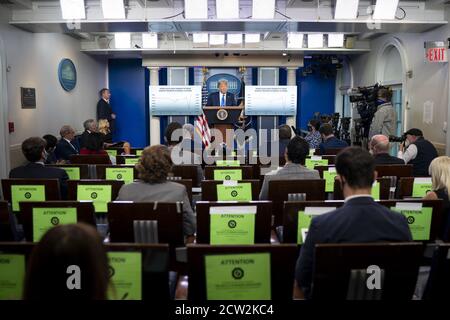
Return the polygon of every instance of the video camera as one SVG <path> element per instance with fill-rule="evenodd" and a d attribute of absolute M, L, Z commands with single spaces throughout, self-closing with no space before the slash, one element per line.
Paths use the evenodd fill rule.
<path fill-rule="evenodd" d="M 352 89 L 349 95 L 350 102 L 356 105 L 357 110 L 361 118 L 360 123 L 360 136 L 363 138 L 367 138 L 369 134 L 369 130 L 374 116 L 377 110 L 378 91 L 381 89 L 388 89 L 387 87 L 381 86 L 378 83 L 373 86 L 367 87 L 360 87 Z"/>

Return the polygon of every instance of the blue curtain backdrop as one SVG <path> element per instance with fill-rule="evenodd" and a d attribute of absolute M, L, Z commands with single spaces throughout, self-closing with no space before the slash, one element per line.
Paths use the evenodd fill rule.
<path fill-rule="evenodd" d="M 111 100 L 112 109 L 117 114 L 116 125 L 116 130 L 114 137 L 114 141 L 127 141 L 131 143 L 132 147 L 146 147 L 149 143 L 149 139 L 148 134 L 149 130 L 148 97 L 149 75 L 148 69 L 142 67 L 142 59 L 109 59 L 108 63 L 109 73 L 109 87 L 112 93 Z"/>
<path fill-rule="evenodd" d="M 116 129 L 114 140 L 118 141 L 123 140 L 129 141 L 133 147 L 146 147 L 149 143 L 149 88 L 149 72 L 147 68 L 142 67 L 142 59 L 110 59 L 108 64 L 109 68 L 109 85 L 112 93 L 111 102 L 113 110 L 117 114 Z M 324 114 L 333 114 L 335 105 L 335 77 L 326 78 L 318 73 L 303 75 L 304 69 L 316 63 L 313 59 L 305 59 L 305 65 L 297 70 L 298 103 L 296 127 L 305 129 L 309 119 L 318 111 Z M 159 85 L 167 85 L 167 67 L 159 70 Z M 287 70 L 280 67 L 279 78 L 279 85 L 287 85 Z M 167 124 L 167 117 L 161 117 L 161 143 L 164 143 L 164 131 Z M 258 68 L 252 68 L 252 78 L 251 85 L 258 85 Z M 189 85 L 194 84 L 194 68 L 189 68 Z M 256 127 L 257 117 L 253 117 L 253 126 Z M 285 117 L 280 117 L 279 123 L 285 123 Z M 193 123 L 195 117 L 189 117 L 189 122 Z"/>
<path fill-rule="evenodd" d="M 304 59 L 304 67 L 298 69 L 297 72 L 298 100 L 296 126 L 298 128 L 306 129 L 308 121 L 312 118 L 315 112 L 319 112 L 322 114 L 330 114 L 334 113 L 335 107 L 335 87 L 336 77 L 332 76 L 328 78 L 322 75 L 317 71 L 312 74 L 303 75 L 303 71 L 307 68 L 318 64 L 316 60 L 310 59 Z M 331 65 L 329 68 L 334 69 L 335 67 Z"/>
<path fill-rule="evenodd" d="M 165 144 L 164 135 L 168 122 L 168 117 L 166 116 L 161 116 L 160 119 L 160 142 L 161 144 Z M 168 83 L 168 72 L 167 68 L 161 68 L 159 71 L 159 84 L 160 86 L 167 85 Z"/>

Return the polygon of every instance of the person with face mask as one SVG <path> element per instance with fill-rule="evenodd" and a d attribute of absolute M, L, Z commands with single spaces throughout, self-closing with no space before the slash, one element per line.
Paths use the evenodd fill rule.
<path fill-rule="evenodd" d="M 391 102 L 392 95 L 392 91 L 387 88 L 382 88 L 378 90 L 377 106 L 377 110 L 374 115 L 370 128 L 369 133 L 369 140 L 375 135 L 381 134 L 387 136 L 396 135 L 396 113 L 393 106 Z"/>
<path fill-rule="evenodd" d="M 317 149 L 322 142 L 322 138 L 320 133 L 319 131 L 321 124 L 319 120 L 313 119 L 309 121 L 308 125 L 308 129 L 309 133 L 306 135 L 304 139 L 308 142 L 310 149 Z"/>
<path fill-rule="evenodd" d="M 45 150 L 46 144 L 45 140 L 39 137 L 32 137 L 23 141 L 21 148 L 24 155 L 29 163 L 23 166 L 16 167 L 10 171 L 9 178 L 13 179 L 17 178 L 28 179 L 58 179 L 60 187 L 61 195 L 62 199 L 66 199 L 67 193 L 67 181 L 69 178 L 66 172 L 62 169 L 54 167 L 48 167 L 44 165 L 47 155 Z"/>
<path fill-rule="evenodd" d="M 429 141 L 424 138 L 421 129 L 414 128 L 407 131 L 404 135 L 406 137 L 405 142 L 400 145 L 400 149 L 398 152 L 398 158 L 403 159 L 406 164 L 413 164 L 413 175 L 416 177 L 425 177 L 429 176 L 429 167 L 433 159 L 439 156 L 438 155 L 437 151 L 433 144 Z"/>
<path fill-rule="evenodd" d="M 301 249 L 297 263 L 295 276 L 297 285 L 304 294 L 306 298 L 310 298 L 313 278 L 314 255 L 316 244 L 333 243 L 405 242 L 413 240 L 406 218 L 402 214 L 393 211 L 375 201 L 371 195 L 372 186 L 377 177 L 374 160 L 369 152 L 358 147 L 349 147 L 340 152 L 336 158 L 337 179 L 341 187 L 345 200 L 343 206 L 337 209 L 313 218 L 310 225 L 305 241 Z"/>

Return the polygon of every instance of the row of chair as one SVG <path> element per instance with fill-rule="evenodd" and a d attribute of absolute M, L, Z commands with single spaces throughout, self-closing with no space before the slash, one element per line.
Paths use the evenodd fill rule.
<path fill-rule="evenodd" d="M 141 299 L 155 302 L 174 298 L 198 301 L 221 299 L 269 300 L 284 301 L 291 300 L 296 297 L 294 286 L 294 273 L 297 249 L 295 245 L 212 246 L 208 245 L 187 245 L 188 267 L 188 282 L 176 289 L 177 280 L 169 271 L 169 246 L 165 244 L 105 244 L 105 248 L 109 255 L 122 256 L 133 254 L 139 257 L 140 265 L 134 265 L 131 273 L 121 273 L 119 267 L 111 278 L 112 283 L 126 280 L 129 286 L 127 293 L 117 290 L 116 295 L 109 295 L 113 299 Z M 422 256 L 422 248 L 420 244 L 412 243 L 377 243 L 375 244 L 322 244 L 316 246 L 312 293 L 312 299 L 355 300 L 412 300 Z M 425 298 L 432 299 L 445 299 L 449 297 L 448 287 L 450 283 L 450 262 L 449 258 L 450 244 L 432 244 L 434 263 L 430 273 L 429 282 Z M 31 243 L 2 243 L 0 245 L 0 257 L 5 254 L 22 255 L 26 264 L 35 244 Z M 373 266 L 377 267 L 381 277 L 381 289 L 372 290 L 366 286 L 370 274 L 368 269 Z M 252 268 L 244 264 L 218 266 L 218 262 L 230 259 L 254 263 Z M 247 289 L 242 279 L 247 280 L 251 284 Z M 24 273 L 26 266 L 17 265 L 17 273 L 21 267 Z M 223 272 L 218 276 L 213 276 L 216 271 Z M 182 293 L 187 284 L 187 293 Z"/>
<path fill-rule="evenodd" d="M 109 242 L 150 242 L 145 237 L 141 236 L 142 232 L 146 234 L 154 234 L 153 242 L 168 243 L 177 248 L 184 245 L 182 229 L 183 220 L 181 203 L 167 203 L 159 202 L 143 203 L 121 202 L 111 202 L 107 203 L 108 210 L 107 219 L 109 231 Z M 273 205 L 272 201 L 229 202 L 199 201 L 196 206 L 197 212 L 197 230 L 196 239 L 197 243 L 207 244 L 211 243 L 211 235 L 214 230 L 211 220 L 212 208 L 220 207 L 223 212 L 228 213 L 234 212 L 251 207 L 255 207 L 254 226 L 250 231 L 253 235 L 252 243 L 269 243 L 273 241 L 300 244 L 299 239 L 299 212 L 303 213 L 307 210 L 325 207 L 329 211 L 344 205 L 342 201 L 315 201 L 285 202 L 282 214 L 282 223 L 277 229 L 277 239 L 272 235 L 272 209 Z M 9 213 L 7 201 L 0 201 L 0 220 L 4 230 L 8 230 L 11 218 L 16 216 L 18 224 L 22 224 L 26 241 L 34 241 L 33 231 L 34 227 L 34 208 L 76 208 L 76 221 L 84 222 L 95 226 L 99 221 L 92 202 L 66 201 L 31 202 L 20 202 L 20 213 L 13 216 Z M 415 204 L 422 208 L 429 208 L 429 225 L 424 227 L 428 230 L 428 234 L 417 236 L 416 240 L 420 242 L 433 242 L 442 238 L 444 231 L 445 219 L 442 200 L 382 200 L 378 203 L 389 208 L 404 204 Z M 156 221 L 154 226 L 137 225 L 137 221 Z"/>
<path fill-rule="evenodd" d="M 335 200 L 343 200 L 343 195 L 338 181 L 333 181 L 333 193 L 326 193 L 326 179 L 318 179 L 316 180 L 278 180 L 269 181 L 269 186 L 268 199 L 273 202 L 273 206 L 272 213 L 275 217 L 275 225 L 280 225 L 282 222 L 282 209 L 284 201 L 301 200 L 316 201 L 332 199 Z M 14 186 L 44 186 L 44 198 L 39 200 L 53 201 L 61 199 L 58 180 L 54 179 L 2 179 L 2 187 L 4 199 L 12 203 L 14 212 L 18 210 L 17 201 L 19 200 L 26 201 L 27 199 L 23 197 L 19 199 L 11 191 Z M 116 199 L 120 189 L 125 182 L 122 180 L 84 179 L 86 180 L 68 180 L 67 200 L 96 200 L 80 193 L 80 187 L 86 188 L 90 186 L 105 187 L 109 187 L 107 194 L 104 195 L 104 210 L 99 212 L 106 212 L 106 202 L 112 201 Z M 377 179 L 379 186 L 379 194 L 375 196 L 382 200 L 407 198 L 413 196 L 413 189 L 415 178 L 409 177 L 399 179 L 396 195 L 392 192 L 391 182 L 389 178 L 381 178 Z M 227 184 L 227 182 L 216 180 L 205 180 L 201 182 L 201 200 L 206 201 L 226 200 L 221 197 L 218 191 L 221 185 Z M 250 191 L 246 198 L 240 200 L 258 200 L 260 191 L 260 181 L 254 179 L 237 181 L 237 185 L 245 185 L 249 187 Z M 199 192 L 193 188 L 193 184 L 191 179 L 178 179 L 174 181 L 183 184 L 186 188 L 189 198 L 192 204 L 193 191 Z M 329 194 L 333 194 L 332 198 Z"/>

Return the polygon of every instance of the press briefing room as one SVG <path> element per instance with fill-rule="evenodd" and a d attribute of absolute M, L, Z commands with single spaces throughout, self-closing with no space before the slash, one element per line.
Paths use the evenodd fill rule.
<path fill-rule="evenodd" d="M 332 302 L 351 309 L 366 300 L 376 301 L 381 311 L 389 302 L 402 303 L 412 310 L 420 305 L 450 298 L 450 78 L 448 58 L 450 39 L 450 3 L 442 0 L 0 0 L 0 308 L 13 307 L 16 313 L 34 310 L 17 307 L 32 301 L 68 303 L 74 307 L 85 301 L 110 311 L 121 306 L 129 314 L 135 307 L 160 319 L 223 318 L 245 314 L 249 318 L 289 319 L 310 309 L 323 313 Z"/>

